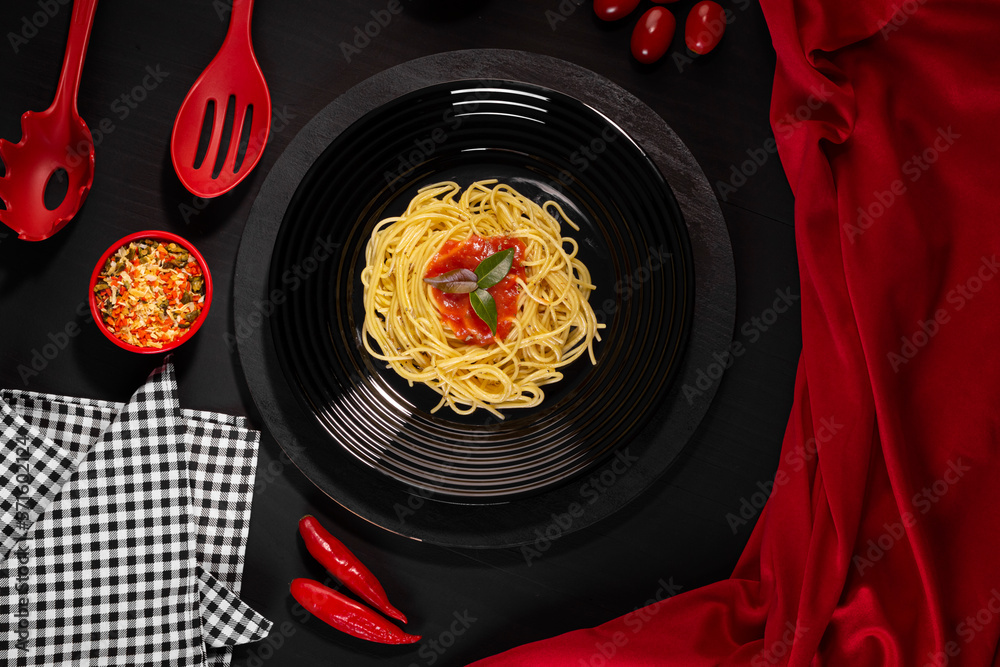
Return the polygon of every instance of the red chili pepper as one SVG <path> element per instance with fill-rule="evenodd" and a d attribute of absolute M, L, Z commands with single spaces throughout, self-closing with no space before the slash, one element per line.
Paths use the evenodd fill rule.
<path fill-rule="evenodd" d="M 293 598 L 308 611 L 324 622 L 339 630 L 356 637 L 367 640 L 387 644 L 410 644 L 421 640 L 420 636 L 408 634 L 373 611 L 314 580 L 298 578 L 292 581 L 290 588 Z"/>
<path fill-rule="evenodd" d="M 302 518 L 299 523 L 300 532 L 311 555 L 350 590 L 389 616 L 395 618 L 403 623 L 407 622 L 406 616 L 391 605 L 383 588 L 375 577 L 347 547 L 321 526 L 314 516 L 308 515 Z"/>

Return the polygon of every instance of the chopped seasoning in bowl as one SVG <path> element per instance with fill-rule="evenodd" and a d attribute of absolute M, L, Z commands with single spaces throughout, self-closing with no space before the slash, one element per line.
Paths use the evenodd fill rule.
<path fill-rule="evenodd" d="M 102 264 L 97 267 L 92 282 L 92 308 L 95 318 L 99 318 L 107 336 L 126 349 L 147 352 L 165 351 L 177 346 L 200 325 L 199 319 L 209 305 L 211 283 L 202 259 L 179 237 L 162 233 L 147 237 L 142 233 L 128 237 L 115 249 L 106 254 Z"/>

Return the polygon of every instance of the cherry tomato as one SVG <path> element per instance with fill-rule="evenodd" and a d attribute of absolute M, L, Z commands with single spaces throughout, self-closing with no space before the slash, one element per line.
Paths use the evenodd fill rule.
<path fill-rule="evenodd" d="M 688 48 L 693 52 L 700 55 L 706 54 L 716 47 L 724 34 L 727 21 L 725 10 L 718 4 L 710 0 L 703 0 L 693 7 L 687 17 L 685 27 L 685 42 Z"/>
<path fill-rule="evenodd" d="M 631 38 L 631 51 L 636 60 L 645 64 L 653 63 L 662 57 L 670 46 L 675 30 L 676 22 L 672 13 L 664 7 L 652 7 L 639 20 L 634 29 Z"/>
<path fill-rule="evenodd" d="M 594 10 L 596 15 L 601 19 L 607 21 L 613 21 L 624 18 L 634 10 L 639 5 L 639 0 L 594 0 Z"/>

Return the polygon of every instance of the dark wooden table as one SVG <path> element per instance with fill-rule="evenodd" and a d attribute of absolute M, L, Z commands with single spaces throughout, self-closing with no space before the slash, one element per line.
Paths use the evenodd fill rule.
<path fill-rule="evenodd" d="M 242 597 L 277 624 L 268 641 L 237 650 L 234 665 L 459 665 L 522 643 L 601 622 L 663 597 L 728 577 L 749 535 L 772 478 L 791 401 L 800 337 L 792 197 L 774 147 L 767 116 L 775 60 L 764 18 L 755 2 L 724 2 L 732 18 L 720 47 L 709 56 L 688 62 L 679 32 L 667 57 L 654 67 L 639 66 L 627 53 L 633 18 L 612 25 L 601 23 L 584 0 L 491 1 L 439 0 L 257 2 L 253 38 L 274 102 L 272 140 L 254 174 L 234 191 L 213 201 L 198 200 L 180 186 L 169 160 L 169 139 L 174 116 L 190 85 L 217 51 L 227 28 L 226 0 L 147 3 L 102 0 L 98 8 L 79 99 L 79 110 L 96 135 L 96 178 L 85 207 L 65 230 L 46 242 L 25 243 L 0 227 L 0 386 L 125 401 L 157 361 L 115 349 L 82 315 L 88 277 L 100 252 L 126 233 L 147 228 L 168 229 L 191 239 L 204 253 L 215 277 L 216 300 L 206 326 L 176 354 L 182 406 L 248 415 L 259 424 L 239 363 L 225 335 L 233 329 L 232 277 L 241 234 L 255 194 L 284 147 L 313 115 L 354 84 L 393 65 L 440 51 L 483 47 L 519 49 L 558 57 L 598 72 L 637 96 L 663 117 L 693 152 L 717 193 L 732 239 L 739 285 L 735 337 L 743 349 L 724 376 L 712 408 L 685 452 L 658 484 L 613 518 L 558 539 L 531 563 L 520 549 L 465 551 L 414 542 L 381 530 L 346 512 L 309 484 L 266 433 L 262 440 Z M 391 599 L 411 616 L 408 628 L 426 639 L 413 647 L 381 647 L 340 635 L 295 609 L 287 588 L 294 576 L 323 576 L 297 539 L 296 520 L 306 512 L 318 515 L 381 577 Z M 21 112 L 48 107 L 58 75 L 72 3 L 65 0 L 7 0 L 0 7 L 0 136 L 17 141 Z M 681 26 L 693 0 L 670 4 Z M 782 314 L 772 308 L 781 295 L 792 295 L 793 306 Z"/>

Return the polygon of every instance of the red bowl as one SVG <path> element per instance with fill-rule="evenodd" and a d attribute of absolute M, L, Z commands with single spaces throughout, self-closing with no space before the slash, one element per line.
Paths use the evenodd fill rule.
<path fill-rule="evenodd" d="M 107 338 L 120 347 L 133 352 L 145 354 L 157 354 L 172 350 L 191 338 L 201 326 L 207 316 L 211 303 L 213 292 L 212 279 L 206 262 L 198 250 L 190 243 L 181 237 L 165 231 L 148 230 L 131 234 L 119 240 L 104 252 L 97 263 L 92 273 L 89 284 L 89 301 L 91 313 L 99 329 Z M 192 323 L 185 335 L 158 348 L 136 346 L 121 340 L 108 330 L 100 314 L 97 297 L 94 291 L 99 275 L 109 257 L 124 245 L 143 239 L 151 239 L 175 243 L 187 250 L 201 268 L 205 283 L 205 300 L 198 318 Z"/>

